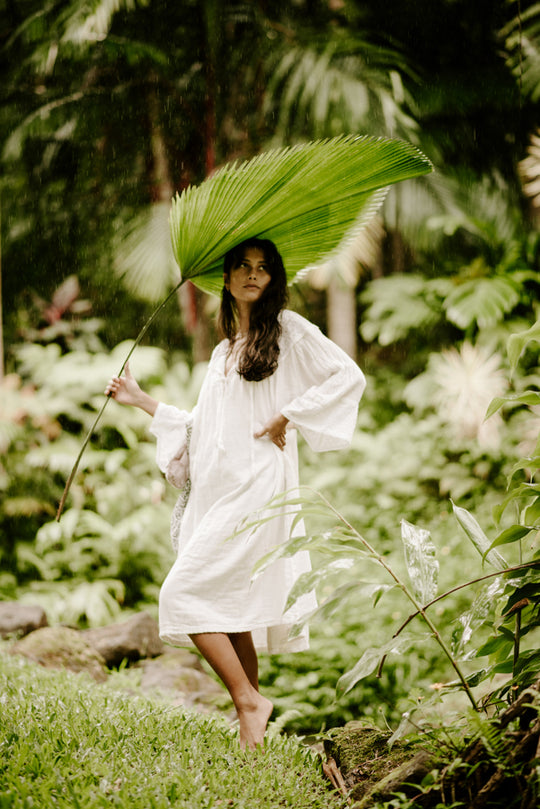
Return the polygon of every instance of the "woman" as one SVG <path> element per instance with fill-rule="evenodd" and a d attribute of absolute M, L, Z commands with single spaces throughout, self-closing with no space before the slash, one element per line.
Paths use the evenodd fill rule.
<path fill-rule="evenodd" d="M 310 569 L 308 552 L 300 552 L 293 557 L 278 559 L 253 581 L 253 568 L 259 559 L 290 536 L 293 514 L 281 513 L 252 531 L 231 537 L 242 518 L 264 507 L 273 496 L 298 485 L 296 434 L 298 430 L 314 451 L 339 449 L 348 446 L 356 423 L 358 403 L 365 386 L 365 378 L 355 363 L 306 319 L 286 309 L 287 285 L 283 261 L 273 242 L 252 238 L 232 249 L 224 259 L 224 283 L 219 323 L 224 338 L 214 350 L 197 405 L 191 414 L 160 403 L 141 390 L 126 365 L 125 377 L 111 379 L 105 391 L 121 403 L 137 406 L 153 416 L 151 431 L 157 438 L 157 462 L 163 472 L 169 474 L 189 441 L 190 494 L 181 520 L 172 519 L 173 539 L 178 545 L 178 556 L 161 589 L 159 610 L 160 636 L 172 645 L 194 644 L 221 678 L 231 695 L 239 717 L 241 746 L 253 748 L 262 743 L 273 704 L 259 692 L 257 650 L 264 649 L 274 653 L 308 648 L 307 630 L 292 642 L 288 637 L 291 626 L 316 606 L 313 593 L 302 597 L 286 612 L 286 597 L 299 576 Z M 303 525 L 297 524 L 293 533 L 303 535 Z"/>

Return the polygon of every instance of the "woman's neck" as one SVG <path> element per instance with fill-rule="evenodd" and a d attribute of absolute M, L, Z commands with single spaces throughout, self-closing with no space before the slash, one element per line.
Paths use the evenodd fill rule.
<path fill-rule="evenodd" d="M 250 324 L 251 304 L 244 302 L 237 302 L 238 322 L 238 331 L 242 334 L 246 334 L 249 330 Z"/>

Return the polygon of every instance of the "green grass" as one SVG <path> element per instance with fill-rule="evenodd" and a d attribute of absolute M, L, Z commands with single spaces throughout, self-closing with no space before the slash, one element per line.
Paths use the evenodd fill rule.
<path fill-rule="evenodd" d="M 107 686 L 98 686 L 84 675 L 48 670 L 0 652 L 0 809 L 20 809 L 62 807 L 73 809 L 96 809 L 100 807 L 128 807 L 132 809 L 231 807 L 250 809 L 257 807 L 294 807 L 298 809 L 337 809 L 344 804 L 323 778 L 318 757 L 295 739 L 270 735 L 264 752 L 240 752 L 237 737 L 222 717 L 197 714 L 137 696 L 120 693 Z"/>

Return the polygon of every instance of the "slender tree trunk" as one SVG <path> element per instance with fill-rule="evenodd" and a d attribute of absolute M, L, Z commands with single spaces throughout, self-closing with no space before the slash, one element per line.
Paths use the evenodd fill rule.
<path fill-rule="evenodd" d="M 355 360 L 357 352 L 357 333 L 356 300 L 355 290 L 333 275 L 327 287 L 327 312 L 328 336 Z"/>
<path fill-rule="evenodd" d="M 204 310 L 205 296 L 189 282 L 181 287 L 178 292 L 178 303 L 183 315 L 184 326 L 192 339 L 192 353 L 194 362 L 200 362 L 208 359 L 211 352 L 211 344 L 208 318 Z M 152 90 L 149 95 L 149 107 L 151 127 L 151 144 L 153 164 L 153 198 L 156 203 L 169 203 L 173 196 L 174 189 L 166 146 L 159 120 L 159 101 L 156 93 Z"/>
<path fill-rule="evenodd" d="M 205 98 L 204 145 L 205 155 L 205 173 L 208 178 L 216 168 L 216 145 L 217 135 L 216 112 L 216 100 L 218 91 L 217 78 L 217 66 L 221 32 L 220 25 L 220 0 L 205 0 L 203 10 L 206 36 L 205 81 L 206 85 Z M 193 341 L 193 361 L 198 362 L 208 360 L 210 356 L 212 343 L 210 333 L 209 320 L 206 311 L 206 295 L 191 284 L 187 284 L 182 294 L 192 315 L 193 329 L 192 333 Z"/>
<path fill-rule="evenodd" d="M 4 355 L 3 332 L 3 309 L 2 288 L 2 284 L 1 239 L 1 207 L 0 210 L 0 384 L 4 377 L 5 368 L 4 367 Z"/>

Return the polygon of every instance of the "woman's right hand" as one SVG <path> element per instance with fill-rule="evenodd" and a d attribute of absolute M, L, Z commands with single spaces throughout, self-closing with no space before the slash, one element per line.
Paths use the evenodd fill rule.
<path fill-rule="evenodd" d="M 124 370 L 124 376 L 120 377 L 114 377 L 110 379 L 104 391 L 105 395 L 110 396 L 115 399 L 118 403 L 138 407 L 153 417 L 158 405 L 158 401 L 150 396 L 142 390 L 133 376 L 130 370 L 129 364 L 127 361 Z"/>
<path fill-rule="evenodd" d="M 110 396 L 121 404 L 138 406 L 140 400 L 142 391 L 140 387 L 130 371 L 129 363 L 125 363 L 124 376 L 120 377 L 114 377 L 110 379 L 104 391 L 105 395 Z"/>

